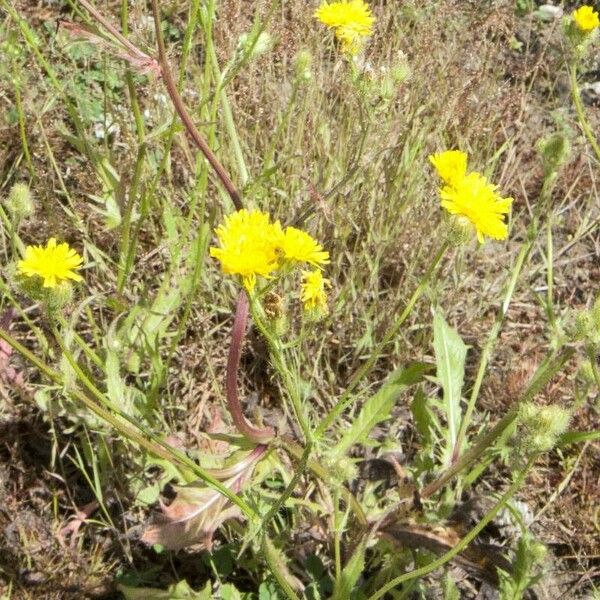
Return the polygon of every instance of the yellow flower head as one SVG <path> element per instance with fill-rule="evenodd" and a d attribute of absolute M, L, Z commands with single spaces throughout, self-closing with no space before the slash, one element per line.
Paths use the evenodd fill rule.
<path fill-rule="evenodd" d="M 312 271 L 302 271 L 302 294 L 301 298 L 304 304 L 305 310 L 318 310 L 322 312 L 327 312 L 327 295 L 324 287 L 330 287 L 330 281 L 323 277 L 322 273 L 319 269 Z"/>
<path fill-rule="evenodd" d="M 494 239 L 502 240 L 506 238 L 509 231 L 502 215 L 509 213 L 513 198 L 501 198 L 496 191 L 496 186 L 488 182 L 484 176 L 474 171 L 451 185 L 447 185 L 440 190 L 441 204 L 450 214 L 466 217 L 476 229 L 478 239 L 481 244 L 484 240 L 484 235 Z"/>
<path fill-rule="evenodd" d="M 436 154 L 430 155 L 429 159 L 435 168 L 440 178 L 448 185 L 454 185 L 465 177 L 467 169 L 467 154 L 458 150 L 448 150 Z"/>
<path fill-rule="evenodd" d="M 56 238 L 49 238 L 46 247 L 40 246 L 27 246 L 24 259 L 19 261 L 17 267 L 18 273 L 30 277 L 38 276 L 43 278 L 43 287 L 48 288 L 56 287 L 62 280 L 70 279 L 76 281 L 81 281 L 82 277 L 73 271 L 82 267 L 83 259 L 79 254 L 66 243 L 57 244 Z"/>
<path fill-rule="evenodd" d="M 225 222 L 217 227 L 216 232 L 220 247 L 211 247 L 210 255 L 218 259 L 224 272 L 241 276 L 244 285 L 248 291 L 252 291 L 256 283 L 256 276 L 268 277 L 279 268 L 279 250 L 283 233 L 279 222 L 272 223 L 268 214 L 260 211 L 250 211 L 243 209 L 226 217 Z"/>
<path fill-rule="evenodd" d="M 362 48 L 364 39 L 372 35 L 375 18 L 372 16 L 370 6 L 363 0 L 346 0 L 330 2 L 325 0 L 316 11 L 314 15 L 324 25 L 335 30 L 335 34 L 342 45 L 342 51 L 352 55 L 358 54 Z"/>
<path fill-rule="evenodd" d="M 306 232 L 290 226 L 286 228 L 281 241 L 281 248 L 284 259 L 296 262 L 303 262 L 311 264 L 315 266 L 320 266 L 329 262 L 329 253 L 323 250 L 322 246 Z"/>
<path fill-rule="evenodd" d="M 600 21 L 598 13 L 591 6 L 585 5 L 572 12 L 572 16 L 574 21 L 580 31 L 586 34 L 590 33 L 600 25 Z"/>

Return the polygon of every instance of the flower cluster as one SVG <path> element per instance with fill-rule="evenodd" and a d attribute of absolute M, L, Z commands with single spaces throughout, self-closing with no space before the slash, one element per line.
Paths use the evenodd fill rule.
<path fill-rule="evenodd" d="M 584 34 L 588 34 L 590 33 L 600 26 L 600 19 L 598 14 L 592 6 L 584 5 L 577 9 L 572 13 L 572 17 L 578 29 Z"/>
<path fill-rule="evenodd" d="M 257 277 L 270 278 L 283 269 L 303 264 L 311 265 L 315 270 L 302 272 L 302 299 L 307 310 L 315 309 L 324 310 L 326 306 L 325 286 L 329 283 L 323 276 L 320 269 L 329 262 L 329 254 L 310 234 L 291 226 L 284 229 L 278 221 L 273 222 L 268 214 L 261 211 L 243 209 L 226 217 L 224 222 L 216 228 L 216 234 L 220 246 L 210 248 L 211 257 L 219 259 L 223 273 L 240 276 L 242 283 L 248 292 L 253 292 L 256 286 Z"/>
<path fill-rule="evenodd" d="M 500 240 L 506 239 L 508 232 L 507 225 L 504 220 L 504 215 L 509 214 L 513 198 L 502 198 L 497 191 L 497 186 L 491 183 L 481 174 L 477 172 L 467 173 L 467 163 L 468 159 L 466 153 L 456 150 L 449 150 L 428 157 L 445 185 L 440 190 L 441 205 L 451 214 L 464 218 L 475 228 L 479 242 L 483 244 L 484 236 Z"/>
<path fill-rule="evenodd" d="M 50 238 L 46 246 L 26 246 L 25 259 L 18 261 L 17 272 L 27 277 L 42 277 L 44 288 L 54 288 L 63 280 L 81 281 L 82 277 L 74 271 L 82 266 L 83 260 L 79 254 L 66 243 L 57 244 L 56 238 Z"/>
<path fill-rule="evenodd" d="M 331 2 L 325 0 L 316 11 L 314 15 L 319 21 L 328 27 L 335 30 L 336 37 L 341 43 L 342 51 L 352 56 L 356 55 L 362 50 L 365 39 L 372 35 L 374 20 L 369 5 L 363 0 L 344 0 Z"/>

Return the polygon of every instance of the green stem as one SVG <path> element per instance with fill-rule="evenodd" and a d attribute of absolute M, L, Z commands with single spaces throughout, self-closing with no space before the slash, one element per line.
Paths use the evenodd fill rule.
<path fill-rule="evenodd" d="M 382 352 L 387 345 L 397 334 L 404 323 L 411 313 L 413 308 L 427 287 L 432 276 L 450 244 L 446 240 L 433 259 L 426 272 L 421 279 L 418 286 L 409 300 L 404 310 L 386 333 L 381 341 L 373 350 L 366 362 L 355 372 L 342 396 L 331 410 L 321 422 L 315 432 L 315 438 L 320 439 L 331 425 L 354 400 L 353 393 L 362 380 L 369 374 L 379 359 Z"/>
<path fill-rule="evenodd" d="M 281 564 L 282 562 L 281 554 L 276 550 L 268 536 L 265 534 L 262 542 L 263 552 L 268 565 L 271 571 L 284 592 L 290 600 L 300 600 L 288 582 L 285 572 L 286 572 L 285 565 Z"/>
<path fill-rule="evenodd" d="M 267 342 L 270 352 L 272 363 L 283 381 L 285 389 L 291 401 L 297 421 L 304 435 L 307 445 L 313 439 L 313 435 L 303 408 L 301 398 L 298 392 L 298 380 L 300 376 L 298 373 L 292 374 L 286 360 L 285 353 L 281 347 L 280 341 L 275 337 L 270 329 L 266 325 L 263 319 L 263 312 L 262 308 L 255 298 L 251 298 L 251 308 L 253 321 Z"/>
<path fill-rule="evenodd" d="M 414 579 L 422 577 L 443 566 L 464 550 L 492 520 L 505 505 L 521 486 L 528 472 L 533 465 L 535 459 L 531 458 L 525 468 L 519 473 L 517 477 L 505 493 L 489 512 L 483 517 L 473 529 L 458 542 L 454 548 L 444 554 L 438 559 L 423 567 L 395 578 L 389 582 L 368 598 L 368 600 L 377 600 L 396 587 L 401 584 Z"/>
<path fill-rule="evenodd" d="M 341 553 L 341 529 L 339 504 L 340 496 L 339 488 L 336 486 L 333 496 L 333 515 L 334 551 L 335 573 L 336 586 L 340 584 L 342 570 Z"/>
<path fill-rule="evenodd" d="M 522 246 L 512 271 L 501 306 L 497 313 L 495 322 L 488 336 L 482 352 L 475 381 L 469 400 L 457 437 L 454 449 L 455 458 L 462 450 L 464 441 L 475 407 L 487 368 L 490 359 L 514 293 L 518 279 L 521 273 L 535 240 L 535 236 L 529 236 L 528 240 Z"/>
<path fill-rule="evenodd" d="M 249 519 L 254 521 L 258 515 L 244 500 L 234 493 L 184 454 L 173 448 L 154 434 L 143 429 L 138 421 L 122 412 L 98 391 L 76 363 L 68 350 L 65 355 L 71 366 L 79 376 L 83 375 L 82 381 L 102 397 L 102 403 L 112 409 L 117 414 L 114 414 L 88 397 L 76 388 L 66 390 L 69 394 L 80 402 L 98 417 L 113 426 L 117 432 L 145 449 L 149 452 L 170 462 L 174 462 L 185 468 L 229 499 L 232 503 L 236 504 Z M 13 349 L 34 365 L 55 384 L 64 388 L 66 384 L 62 375 L 52 369 L 16 340 L 7 332 L 0 328 L 0 338 L 10 345 Z M 66 349 L 59 334 L 57 340 L 62 349 Z"/>
<path fill-rule="evenodd" d="M 577 80 L 577 65 L 574 61 L 568 68 L 569 74 L 572 97 L 580 126 L 594 151 L 598 160 L 600 161 L 600 147 L 590 126 L 586 118 L 583 104 Z"/>
<path fill-rule="evenodd" d="M 425 487 L 420 494 L 422 498 L 430 497 L 440 489 L 459 472 L 479 459 L 483 454 L 506 429 L 514 422 L 518 415 L 520 405 L 533 399 L 563 367 L 571 358 L 575 352 L 574 347 L 567 347 L 561 351 L 558 351 L 550 355 L 538 368 L 532 379 L 520 398 L 504 417 L 488 432 L 481 435 L 475 442 L 473 446 L 444 471 L 440 477 Z"/>

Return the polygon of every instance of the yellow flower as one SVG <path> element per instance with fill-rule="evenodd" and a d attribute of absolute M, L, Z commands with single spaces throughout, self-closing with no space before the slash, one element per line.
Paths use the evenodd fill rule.
<path fill-rule="evenodd" d="M 329 253 L 323 250 L 322 246 L 306 232 L 290 226 L 285 229 L 284 235 L 281 241 L 281 248 L 284 258 L 291 261 L 308 263 L 318 267 L 329 262 Z"/>
<path fill-rule="evenodd" d="M 372 35 L 374 19 L 369 6 L 364 0 L 343 0 L 331 2 L 325 0 L 316 11 L 314 15 L 324 25 L 335 30 L 335 34 L 342 45 L 342 51 L 352 55 L 358 54 L 362 48 L 364 39 Z"/>
<path fill-rule="evenodd" d="M 509 213 L 513 198 L 501 198 L 496 191 L 496 186 L 488 182 L 484 176 L 474 171 L 451 185 L 447 185 L 440 190 L 441 204 L 450 214 L 466 217 L 476 229 L 478 239 L 481 244 L 484 240 L 484 235 L 494 239 L 502 240 L 506 238 L 509 231 L 502 215 Z"/>
<path fill-rule="evenodd" d="M 585 5 L 572 12 L 572 16 L 579 30 L 586 34 L 590 33 L 600 25 L 600 21 L 598 13 L 591 6 Z"/>
<path fill-rule="evenodd" d="M 279 222 L 271 223 L 269 214 L 259 211 L 250 211 L 243 209 L 226 217 L 225 222 L 216 229 L 216 234 L 221 247 L 211 247 L 210 255 L 218 259 L 224 272 L 241 276 L 243 284 L 250 293 L 254 289 L 257 276 L 268 277 L 279 268 L 279 250 L 283 236 L 282 230 Z"/>
<path fill-rule="evenodd" d="M 440 178 L 447 184 L 453 186 L 466 176 L 467 164 L 467 154 L 458 150 L 448 150 L 436 154 L 430 155 L 429 159 L 435 168 Z"/>
<path fill-rule="evenodd" d="M 73 271 L 81 267 L 83 260 L 79 254 L 66 243 L 57 244 L 56 238 L 49 238 L 46 247 L 40 246 L 26 246 L 25 259 L 19 261 L 17 267 L 18 273 L 30 277 L 39 276 L 43 278 L 43 288 L 55 288 L 60 281 L 70 279 L 76 281 L 82 281 L 82 277 Z"/>
<path fill-rule="evenodd" d="M 325 287 L 330 287 L 330 281 L 324 278 L 320 270 L 302 271 L 302 294 L 301 298 L 304 304 L 305 310 L 319 310 L 323 312 L 327 312 L 327 297 Z"/>

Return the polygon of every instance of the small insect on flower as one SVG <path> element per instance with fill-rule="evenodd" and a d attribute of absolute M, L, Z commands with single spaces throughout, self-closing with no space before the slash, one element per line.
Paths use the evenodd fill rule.
<path fill-rule="evenodd" d="M 430 155 L 429 159 L 435 168 L 440 178 L 448 185 L 455 185 L 466 175 L 468 158 L 465 152 L 458 150 L 448 150 L 436 154 Z"/>
<path fill-rule="evenodd" d="M 359 53 L 362 49 L 365 39 L 372 35 L 375 18 L 372 15 L 369 5 L 363 0 L 344 0 L 331 2 L 325 0 L 314 14 L 315 18 L 328 27 L 334 29 L 336 37 L 341 43 L 343 52 L 353 56 Z"/>
<path fill-rule="evenodd" d="M 314 266 L 319 267 L 329 262 L 329 253 L 323 249 L 322 245 L 320 244 L 306 232 L 290 226 L 286 228 L 281 243 L 281 248 L 284 259 L 295 262 L 312 264 Z"/>
<path fill-rule="evenodd" d="M 323 277 L 321 270 L 316 270 L 312 271 L 302 271 L 302 294 L 301 298 L 306 311 L 317 310 L 323 312 L 327 312 L 327 296 L 325 288 L 330 286 L 330 281 Z"/>
<path fill-rule="evenodd" d="M 496 186 L 492 184 L 480 173 L 474 172 L 467 175 L 452 185 L 447 185 L 440 190 L 441 204 L 450 214 L 466 217 L 475 228 L 479 242 L 484 243 L 484 236 L 499 240 L 507 239 L 509 229 L 504 221 L 504 215 L 509 213 L 513 198 L 502 198 L 496 191 Z"/>
<path fill-rule="evenodd" d="M 225 222 L 216 229 L 216 234 L 221 247 L 211 247 L 209 254 L 219 260 L 224 273 L 228 274 L 239 275 L 245 288 L 250 292 L 255 288 L 257 276 L 268 277 L 279 268 L 280 247 L 283 234 L 279 221 L 272 223 L 268 214 L 258 210 L 252 211 L 243 209 L 226 217 Z"/>
<path fill-rule="evenodd" d="M 27 246 L 24 259 L 19 261 L 17 267 L 18 273 L 30 277 L 42 277 L 44 288 L 54 288 L 63 280 L 81 281 L 82 277 L 73 271 L 82 267 L 83 259 L 79 254 L 66 243 L 57 244 L 56 238 L 49 238 L 46 247 L 40 246 Z"/>
<path fill-rule="evenodd" d="M 585 34 L 588 34 L 600 26 L 600 19 L 598 14 L 592 6 L 584 5 L 579 8 L 572 13 L 573 19 L 579 30 Z"/>

